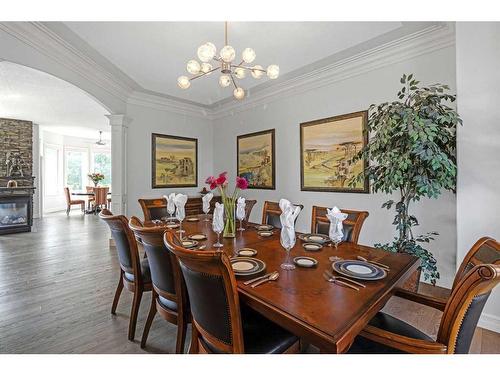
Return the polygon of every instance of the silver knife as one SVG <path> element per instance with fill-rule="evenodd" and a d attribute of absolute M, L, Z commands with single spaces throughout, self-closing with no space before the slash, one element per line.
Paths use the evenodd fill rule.
<path fill-rule="evenodd" d="M 252 283 L 263 279 L 268 277 L 275 272 L 275 271 L 266 274 L 262 276 L 257 277 L 246 281 L 242 284 L 247 285 L 248 285 Z"/>

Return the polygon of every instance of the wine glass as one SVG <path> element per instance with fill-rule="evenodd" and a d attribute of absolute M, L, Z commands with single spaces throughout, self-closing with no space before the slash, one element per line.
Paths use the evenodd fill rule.
<path fill-rule="evenodd" d="M 220 234 L 222 233 L 223 229 L 219 229 L 221 228 L 216 226 L 217 227 L 213 228 L 214 231 L 217 235 L 217 242 L 214 244 L 213 245 L 214 248 L 222 248 L 223 246 L 222 242 L 221 244 L 220 241 Z"/>
<path fill-rule="evenodd" d="M 208 205 L 208 207 L 203 206 L 203 211 L 205 215 L 205 219 L 204 220 L 205 222 L 209 222 L 211 220 L 208 218 L 208 214 L 210 211 L 210 205 Z"/>
<path fill-rule="evenodd" d="M 180 234 L 180 239 L 182 242 L 183 238 L 183 233 L 185 232 L 182 228 L 182 223 L 185 217 L 185 213 L 184 208 L 177 208 L 177 212 L 176 215 L 177 219 L 179 222 L 179 230 L 176 232 Z"/>
<path fill-rule="evenodd" d="M 170 216 L 169 217 L 167 220 L 169 221 L 173 221 L 175 220 L 173 216 L 176 208 L 174 204 L 167 203 L 167 211 Z"/>
<path fill-rule="evenodd" d="M 242 224 L 245 217 L 244 212 L 238 212 L 238 208 L 236 211 L 236 213 L 237 218 L 240 222 L 240 225 L 238 229 L 236 230 L 241 231 L 245 231 L 245 227 L 244 229 Z"/>
<path fill-rule="evenodd" d="M 284 239 L 283 236 L 280 236 L 280 241 L 281 245 L 286 251 L 286 258 L 284 263 L 282 263 L 280 267 L 284 270 L 293 270 L 296 268 L 294 264 L 290 261 L 290 252 L 293 247 L 294 247 L 295 243 L 295 237 L 294 235 L 293 239 L 287 240 L 289 239 Z"/>

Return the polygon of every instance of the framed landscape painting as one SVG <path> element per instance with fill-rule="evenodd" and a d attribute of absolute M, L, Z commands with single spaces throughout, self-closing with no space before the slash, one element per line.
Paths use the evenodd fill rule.
<path fill-rule="evenodd" d="M 354 113 L 308 122 L 300 124 L 301 164 L 301 190 L 312 191 L 346 192 L 355 193 L 369 193 L 369 187 L 367 179 L 356 182 L 356 186 L 350 186 L 349 182 L 367 167 L 366 160 L 360 160 L 355 163 L 351 163 L 352 157 L 368 143 L 367 123 L 368 111 L 362 111 Z"/>
<path fill-rule="evenodd" d="M 152 133 L 152 188 L 197 187 L 197 170 L 198 166 L 197 151 L 197 139 Z"/>
<path fill-rule="evenodd" d="M 237 136 L 237 172 L 238 176 L 246 178 L 249 183 L 249 188 L 258 189 L 275 189 L 275 130 L 274 129 L 243 135 Z"/>

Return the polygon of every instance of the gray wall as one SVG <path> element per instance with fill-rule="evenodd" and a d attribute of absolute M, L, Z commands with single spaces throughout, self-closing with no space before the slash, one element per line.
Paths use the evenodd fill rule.
<path fill-rule="evenodd" d="M 458 108 L 465 124 L 458 132 L 457 236 L 458 243 L 457 264 L 461 262 L 466 253 L 478 238 L 488 235 L 500 241 L 500 113 L 498 108 L 500 101 L 500 74 L 499 70 L 500 54 L 500 23 L 458 23 L 456 33 Z M 481 319 L 481 325 L 500 332 L 500 290 L 496 290 L 491 296 Z"/>
<path fill-rule="evenodd" d="M 403 73 L 413 72 L 424 85 L 440 82 L 449 84 L 453 92 L 455 91 L 455 51 L 452 46 L 416 58 L 385 67 L 342 81 L 297 95 L 275 100 L 269 103 L 214 121 L 214 172 L 227 171 L 234 177 L 236 173 L 236 136 L 265 129 L 276 128 L 276 190 L 248 190 L 244 195 L 259 200 L 252 213 L 252 220 L 260 220 L 263 200 L 277 200 L 282 197 L 304 204 L 305 208 L 298 218 L 297 229 L 303 231 L 310 230 L 311 205 L 339 206 L 345 208 L 369 210 L 370 214 L 360 238 L 360 243 L 371 245 L 377 242 L 390 241 L 394 234 L 392 227 L 393 213 L 379 207 L 388 199 L 387 195 L 302 192 L 300 186 L 299 123 L 308 121 L 367 109 L 370 104 L 394 99 L 400 85 L 399 79 Z M 455 196 L 451 193 L 445 193 L 437 200 L 430 201 L 426 200 L 414 207 L 414 212 L 420 220 L 421 226 L 417 232 L 436 230 L 441 234 L 430 247 L 437 259 L 442 277 L 438 284 L 450 287 L 455 270 L 456 247 Z"/>
<path fill-rule="evenodd" d="M 213 159 L 213 130 L 210 120 L 159 110 L 142 106 L 129 104 L 127 108 L 127 115 L 132 121 L 128 124 L 127 141 L 127 211 L 128 216 L 135 215 L 142 218 L 142 212 L 138 203 L 138 198 L 158 197 L 173 191 L 190 195 L 197 195 L 204 183 L 206 177 L 212 173 Z M 194 138 L 198 138 L 198 188 L 161 189 L 152 189 L 151 180 L 151 133 L 157 133 Z"/>

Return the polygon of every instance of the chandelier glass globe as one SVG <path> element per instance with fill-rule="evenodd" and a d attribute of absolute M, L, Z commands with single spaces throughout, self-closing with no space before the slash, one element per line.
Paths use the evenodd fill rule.
<path fill-rule="evenodd" d="M 190 82 L 188 77 L 186 76 L 180 76 L 177 81 L 178 85 L 181 89 L 185 89 L 189 88 L 191 83 Z"/>
<path fill-rule="evenodd" d="M 279 74 L 279 66 L 277 65 L 269 65 L 267 69 L 267 75 L 270 79 L 274 79 L 278 78 Z"/>
<path fill-rule="evenodd" d="M 221 75 L 219 79 L 219 83 L 221 87 L 227 87 L 231 84 L 231 80 L 229 76 L 227 75 Z"/>
<path fill-rule="evenodd" d="M 245 78 L 246 74 L 246 72 L 244 68 L 238 67 L 240 68 L 236 68 L 234 71 L 235 76 L 239 79 L 241 79 Z"/>
<path fill-rule="evenodd" d="M 198 61 L 194 60 L 190 60 L 187 64 L 187 71 L 192 74 L 195 75 L 199 73 L 201 69 L 201 67 Z"/>
<path fill-rule="evenodd" d="M 256 56 L 256 55 L 255 51 L 251 48 L 247 48 L 243 50 L 242 54 L 242 58 L 245 63 L 251 63 L 255 60 Z"/>
<path fill-rule="evenodd" d="M 208 63 L 202 63 L 201 66 L 201 72 L 206 73 L 210 72 L 212 69 L 212 65 Z"/>
<path fill-rule="evenodd" d="M 213 59 L 216 54 L 216 48 L 214 44 L 209 42 L 207 42 L 199 47 L 197 51 L 198 58 L 203 62 L 207 62 Z"/>
<path fill-rule="evenodd" d="M 251 72 L 252 76 L 256 79 L 260 79 L 263 75 L 264 73 L 262 72 L 263 68 L 261 65 L 256 65 L 252 68 Z"/>
<path fill-rule="evenodd" d="M 245 96 L 245 91 L 241 88 L 237 87 L 233 92 L 234 97 L 239 100 L 242 100 Z"/>
<path fill-rule="evenodd" d="M 231 62 L 235 59 L 235 51 L 233 47 L 232 46 L 226 45 L 220 51 L 220 56 L 224 62 L 230 63 Z"/>

